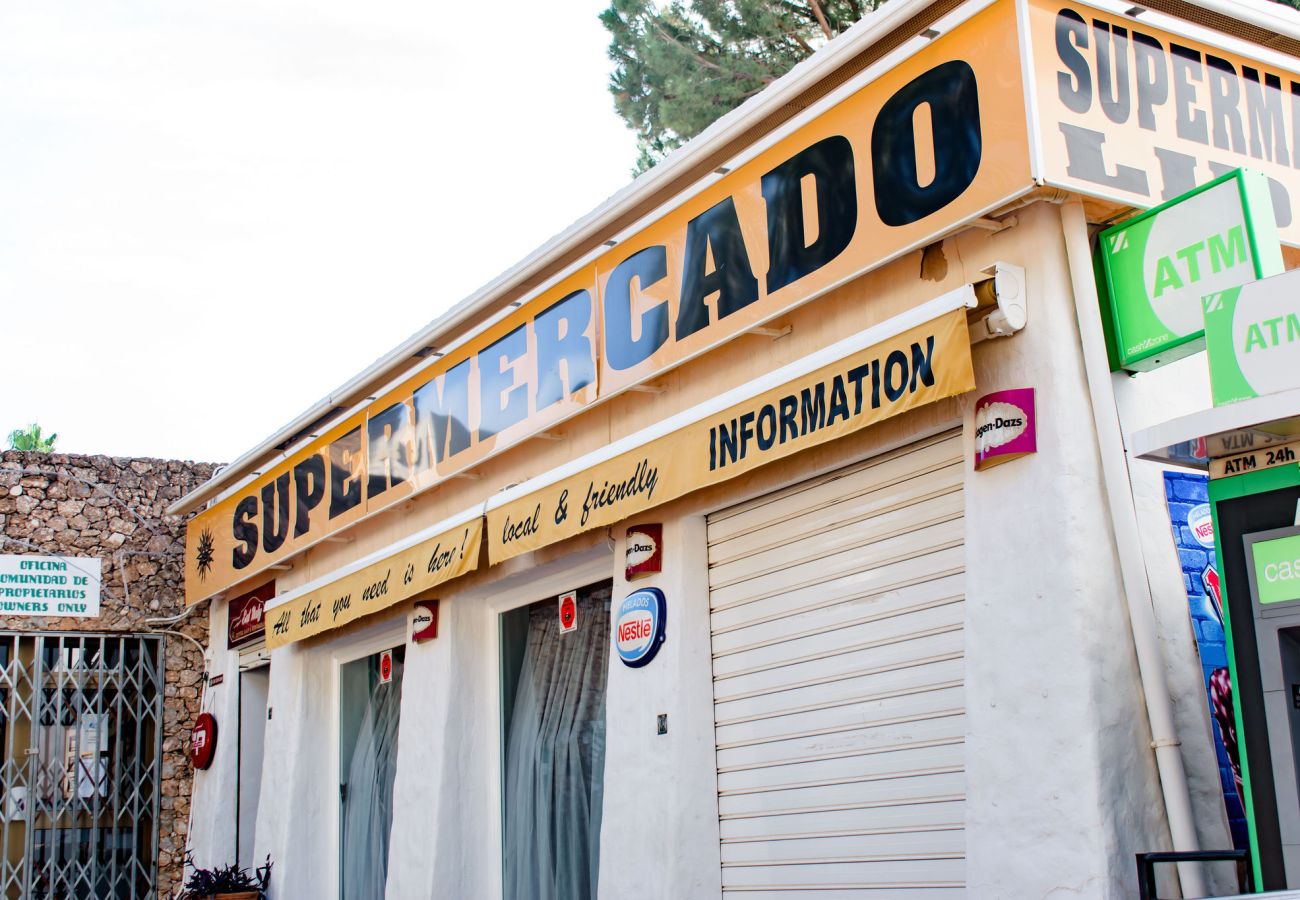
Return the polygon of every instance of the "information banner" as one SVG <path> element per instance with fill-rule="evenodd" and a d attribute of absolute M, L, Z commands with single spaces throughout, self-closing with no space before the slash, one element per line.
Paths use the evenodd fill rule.
<path fill-rule="evenodd" d="M 90 618 L 100 615 L 102 571 L 102 560 L 96 557 L 77 557 L 22 555 L 0 555 L 0 615 Z"/>
<path fill-rule="evenodd" d="M 325 585 L 296 595 L 292 591 L 267 611 L 266 645 L 271 649 L 335 628 L 408 599 L 477 568 L 482 537 L 482 518 L 477 518 L 377 561 L 361 567 Z"/>
<path fill-rule="evenodd" d="M 571 476 L 488 511 L 489 557 L 493 564 L 595 528 L 607 526 L 701 488 L 728 480 L 807 448 L 817 446 L 909 410 L 972 390 L 974 379 L 965 311 L 960 308 L 718 412 L 704 417 Z"/>

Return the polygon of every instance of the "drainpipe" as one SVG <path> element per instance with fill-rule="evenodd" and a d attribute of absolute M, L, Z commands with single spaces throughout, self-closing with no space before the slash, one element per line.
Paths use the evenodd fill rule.
<path fill-rule="evenodd" d="M 1181 752 L 1141 545 L 1126 451 L 1120 426 L 1103 333 L 1086 220 L 1082 202 L 1077 197 L 1061 205 L 1061 219 L 1094 421 L 1099 444 L 1103 478 L 1140 673 L 1161 787 L 1174 851 L 1199 850 L 1187 779 Z M 1178 863 L 1179 876 L 1185 896 L 1204 897 L 1208 892 L 1198 863 Z"/>

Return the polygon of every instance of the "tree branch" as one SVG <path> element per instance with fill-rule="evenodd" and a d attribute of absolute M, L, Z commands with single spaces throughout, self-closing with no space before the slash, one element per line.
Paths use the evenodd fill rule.
<path fill-rule="evenodd" d="M 820 0 L 809 0 L 810 6 L 825 37 L 829 40 L 835 36 L 828 22 L 821 4 Z"/>
<path fill-rule="evenodd" d="M 667 32 L 658 21 L 651 19 L 651 24 L 663 39 L 673 44 L 689 55 L 702 65 L 715 71 L 724 72 L 723 67 L 711 61 L 683 43 L 674 36 Z"/>
<path fill-rule="evenodd" d="M 791 0 L 780 0 L 779 5 L 801 20 L 806 20 L 811 24 L 816 18 L 809 8 Z"/>

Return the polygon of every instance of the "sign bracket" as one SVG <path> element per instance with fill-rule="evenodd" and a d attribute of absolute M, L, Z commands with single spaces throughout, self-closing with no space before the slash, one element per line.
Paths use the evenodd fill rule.
<path fill-rule="evenodd" d="M 746 330 L 746 334 L 768 337 L 775 341 L 789 335 L 792 331 L 792 326 L 788 324 L 781 327 L 769 327 L 757 326 Z"/>

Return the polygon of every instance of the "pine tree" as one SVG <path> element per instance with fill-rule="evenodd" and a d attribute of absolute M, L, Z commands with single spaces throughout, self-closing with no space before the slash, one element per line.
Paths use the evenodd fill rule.
<path fill-rule="evenodd" d="M 617 112 L 635 132 L 640 154 L 633 174 L 639 174 L 749 97 L 756 94 L 826 42 L 881 5 L 886 0 L 668 0 L 613 0 L 600 18 L 612 37 L 608 55 L 616 63 L 609 84 Z M 1300 8 L 1300 0 L 1276 0 L 1284 5 Z"/>
<path fill-rule="evenodd" d="M 653 0 L 613 0 L 600 19 L 612 36 L 609 53 L 616 66 L 608 84 L 618 113 L 636 133 L 640 155 L 635 172 L 646 170 L 719 117 L 768 85 L 829 40 L 882 4 L 885 0 L 672 0 L 663 6 Z"/>

